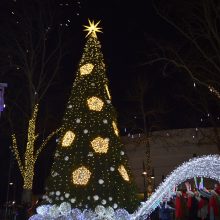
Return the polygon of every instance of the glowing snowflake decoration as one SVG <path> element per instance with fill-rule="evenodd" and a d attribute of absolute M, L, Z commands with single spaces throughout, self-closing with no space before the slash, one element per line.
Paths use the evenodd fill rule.
<path fill-rule="evenodd" d="M 73 171 L 72 176 L 73 183 L 77 185 L 86 185 L 88 182 L 90 178 L 91 174 L 91 172 L 85 167 L 83 166 L 77 169 L 78 170 Z"/>
<path fill-rule="evenodd" d="M 94 67 L 94 65 L 90 63 L 89 63 L 87 64 L 86 64 L 81 67 L 80 68 L 80 74 L 83 75 L 87 75 L 91 73 Z"/>
<path fill-rule="evenodd" d="M 94 96 L 90 98 L 87 100 L 87 103 L 90 110 L 97 111 L 101 111 L 103 107 L 104 103 L 100 98 Z"/>
<path fill-rule="evenodd" d="M 69 147 L 72 143 L 75 138 L 75 134 L 71 131 L 67 131 L 64 136 L 62 140 L 62 147 Z"/>
<path fill-rule="evenodd" d="M 104 138 L 106 139 L 99 137 L 96 138 L 92 141 L 91 142 L 92 147 L 96 153 L 107 153 L 108 149 L 109 142 L 108 139 Z"/>

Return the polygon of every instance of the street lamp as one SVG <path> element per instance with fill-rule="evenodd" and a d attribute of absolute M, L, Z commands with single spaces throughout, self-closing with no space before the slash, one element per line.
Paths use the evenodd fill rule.
<path fill-rule="evenodd" d="M 144 202 L 147 198 L 147 186 L 146 181 L 147 173 L 145 168 L 145 164 L 143 160 L 143 170 L 142 174 L 143 178 L 144 192 Z"/>
<path fill-rule="evenodd" d="M 151 179 L 154 179 L 155 178 L 154 171 L 154 167 L 152 170 Z"/>

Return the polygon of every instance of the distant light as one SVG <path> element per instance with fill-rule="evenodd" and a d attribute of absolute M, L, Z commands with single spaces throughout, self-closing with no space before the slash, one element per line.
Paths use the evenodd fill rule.
<path fill-rule="evenodd" d="M 154 179 L 155 177 L 156 176 L 151 176 L 151 179 Z"/>
<path fill-rule="evenodd" d="M 196 87 L 196 84 L 194 82 L 193 86 Z"/>
<path fill-rule="evenodd" d="M 144 171 L 143 170 L 142 175 L 146 176 L 144 175 L 147 175 L 147 173 L 148 172 Z"/>
<path fill-rule="evenodd" d="M 5 109 L 6 105 L 6 104 L 4 104 L 3 106 Z"/>
<path fill-rule="evenodd" d="M 10 182 L 9 185 L 13 185 L 13 182 Z"/>

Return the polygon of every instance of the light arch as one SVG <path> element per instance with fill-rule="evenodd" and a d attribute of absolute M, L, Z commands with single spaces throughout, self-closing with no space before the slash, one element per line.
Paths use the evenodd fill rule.
<path fill-rule="evenodd" d="M 142 202 L 140 207 L 138 209 L 133 215 L 131 219 L 134 220 L 139 220 L 144 219 L 152 213 L 159 205 L 162 200 L 172 191 L 174 187 L 180 184 L 188 179 L 191 179 L 195 177 L 203 177 L 213 179 L 217 181 L 220 181 L 220 155 L 207 155 L 209 156 L 204 156 L 191 159 L 187 162 L 185 162 L 174 170 L 169 176 L 167 176 L 165 180 L 159 185 L 155 191 L 151 196 L 146 202 Z"/>

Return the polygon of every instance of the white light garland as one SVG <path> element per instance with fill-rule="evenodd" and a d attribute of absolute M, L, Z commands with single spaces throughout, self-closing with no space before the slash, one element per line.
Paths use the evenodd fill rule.
<path fill-rule="evenodd" d="M 220 156 L 218 155 L 209 155 L 207 156 L 199 157 L 192 159 L 187 162 L 185 162 L 171 173 L 158 187 L 148 200 L 145 202 L 143 202 L 138 211 L 133 215 L 132 220 L 137 220 L 141 218 L 142 217 L 146 217 L 150 215 L 157 207 L 161 201 L 165 198 L 174 187 L 180 184 L 188 179 L 191 179 L 195 177 L 203 177 L 213 179 L 217 181 L 220 181 Z"/>

